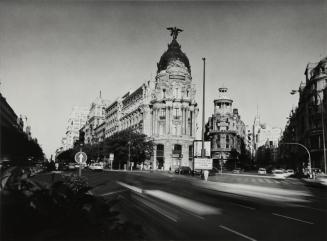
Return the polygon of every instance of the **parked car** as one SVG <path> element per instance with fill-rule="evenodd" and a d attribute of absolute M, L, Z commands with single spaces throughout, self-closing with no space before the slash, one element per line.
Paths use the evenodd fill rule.
<path fill-rule="evenodd" d="M 68 169 L 71 170 L 77 169 L 76 168 L 76 163 L 69 163 L 68 165 Z"/>
<path fill-rule="evenodd" d="M 214 167 L 210 170 L 209 171 L 209 176 L 213 176 L 217 174 L 218 172 L 219 174 L 219 170 L 215 167 Z"/>
<path fill-rule="evenodd" d="M 241 169 L 240 168 L 236 168 L 231 172 L 234 174 L 240 174 L 241 173 Z"/>
<path fill-rule="evenodd" d="M 201 175 L 201 170 L 193 170 L 193 174 L 196 175 Z"/>
<path fill-rule="evenodd" d="M 259 168 L 258 170 L 258 174 L 262 175 L 267 174 L 267 172 L 265 168 Z"/>
<path fill-rule="evenodd" d="M 92 170 L 103 170 L 104 167 L 103 164 L 99 163 L 94 163 L 92 164 L 88 167 Z"/>
<path fill-rule="evenodd" d="M 294 170 L 290 169 L 287 169 L 285 172 L 285 177 L 287 177 L 291 176 L 295 174 Z"/>
<path fill-rule="evenodd" d="M 277 179 L 285 179 L 286 177 L 285 172 L 281 170 L 275 170 L 273 173 L 273 177 Z"/>
<path fill-rule="evenodd" d="M 191 168 L 187 166 L 182 166 L 178 168 L 175 170 L 175 173 L 186 175 L 190 175 L 192 172 Z"/>

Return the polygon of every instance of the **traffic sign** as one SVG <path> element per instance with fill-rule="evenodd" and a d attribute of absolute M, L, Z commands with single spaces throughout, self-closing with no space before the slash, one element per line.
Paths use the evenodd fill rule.
<path fill-rule="evenodd" d="M 76 162 L 82 164 L 80 163 L 85 163 L 87 161 L 87 157 L 86 153 L 82 152 L 78 152 L 75 154 L 75 158 L 74 158 Z"/>
<path fill-rule="evenodd" d="M 109 158 L 110 161 L 113 161 L 114 159 L 114 153 L 110 153 Z"/>

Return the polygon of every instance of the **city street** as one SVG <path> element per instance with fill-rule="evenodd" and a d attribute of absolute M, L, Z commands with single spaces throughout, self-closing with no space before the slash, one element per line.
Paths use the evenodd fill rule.
<path fill-rule="evenodd" d="M 156 240 L 273 240 L 326 240 L 327 234 L 325 228 L 327 221 L 327 194 L 326 189 L 314 188 L 309 187 L 297 180 L 275 180 L 264 177 L 247 177 L 235 175 L 213 176 L 206 182 L 197 177 L 177 175 L 163 172 L 136 172 L 110 171 L 94 172 L 87 170 L 83 170 L 83 176 L 88 179 L 89 185 L 93 186 L 92 192 L 96 195 L 100 195 L 108 199 L 117 198 L 121 200 L 115 208 L 121 212 L 122 218 L 142 225 L 147 239 Z M 50 176 L 42 174 L 39 179 L 50 180 Z M 249 182 L 237 183 L 243 179 Z"/>

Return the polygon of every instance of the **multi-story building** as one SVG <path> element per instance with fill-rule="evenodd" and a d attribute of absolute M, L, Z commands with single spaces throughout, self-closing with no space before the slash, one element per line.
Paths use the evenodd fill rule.
<path fill-rule="evenodd" d="M 88 109 L 84 107 L 74 106 L 76 107 L 73 107 L 68 119 L 67 124 L 65 136 L 62 139 L 62 150 L 66 150 L 71 148 L 74 146 L 74 142 L 78 140 L 79 138 L 79 131 L 81 128 L 85 123 L 87 119 Z"/>
<path fill-rule="evenodd" d="M 37 158 L 42 159 L 43 155 L 42 150 L 39 145 L 36 138 L 33 139 L 31 133 L 31 127 L 27 123 L 27 117 L 17 116 L 17 115 L 0 92 L 0 141 L 1 145 L 0 150 L 0 161 L 4 160 L 14 160 L 19 162 L 23 162 L 29 159 Z M 26 149 L 26 147 L 32 145 L 36 148 L 33 151 Z"/>
<path fill-rule="evenodd" d="M 109 137 L 119 131 L 131 128 L 146 135 L 155 142 L 155 147 L 151 162 L 153 169 L 161 168 L 165 170 L 174 169 L 180 166 L 188 166 L 192 167 L 192 148 L 195 137 L 195 125 L 198 112 L 197 104 L 195 101 L 195 89 L 192 83 L 191 68 L 187 56 L 182 52 L 180 44 L 176 40 L 178 34 L 174 34 L 172 42 L 168 45 L 168 49 L 163 53 L 157 66 L 157 74 L 154 80 L 147 81 L 133 92 L 129 92 L 106 107 L 105 114 L 101 118 L 105 117 L 105 137 Z M 88 129 L 84 125 L 83 130 L 85 133 L 85 142 L 92 143 L 90 140 L 94 135 L 92 129 Z"/>
<path fill-rule="evenodd" d="M 99 141 L 104 139 L 104 135 L 102 137 L 102 131 L 97 130 L 98 127 L 103 124 L 104 124 L 105 127 L 105 110 L 108 105 L 109 105 L 109 101 L 102 98 L 101 93 L 100 91 L 100 94 L 92 103 L 88 112 L 85 124 L 79 129 L 84 133 L 85 139 L 85 143 L 88 144 L 93 144 L 99 142 Z"/>
<path fill-rule="evenodd" d="M 228 89 L 224 87 L 219 89 L 218 98 L 214 100 L 214 114 L 210 117 L 206 126 L 206 130 L 205 137 L 211 141 L 211 157 L 213 158 L 213 162 L 214 166 L 218 166 L 219 161 L 223 160 L 224 163 L 232 157 L 230 155 L 232 150 L 238 151 L 237 153 L 241 154 L 241 145 L 246 143 L 246 127 L 239 114 L 238 109 L 232 108 L 233 100 L 229 97 L 227 93 Z"/>
<path fill-rule="evenodd" d="M 285 129 L 283 137 L 283 142 L 295 142 L 300 143 L 307 147 L 311 153 L 312 165 L 314 167 L 318 167 L 324 169 L 325 164 L 324 149 L 327 145 L 326 140 L 327 123 L 326 119 L 327 107 L 326 101 L 327 83 L 327 56 L 315 64 L 309 63 L 305 70 L 305 83 L 301 83 L 297 92 L 299 93 L 299 98 L 298 107 L 293 111 L 291 113 L 289 121 Z M 325 135 L 325 144 L 323 141 Z"/>

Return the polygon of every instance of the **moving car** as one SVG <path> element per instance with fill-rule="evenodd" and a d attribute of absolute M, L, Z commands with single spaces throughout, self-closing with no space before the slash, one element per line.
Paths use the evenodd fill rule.
<path fill-rule="evenodd" d="M 327 175 L 318 175 L 316 178 L 317 182 L 321 184 L 322 185 L 327 186 Z"/>
<path fill-rule="evenodd" d="M 259 168 L 258 170 L 258 174 L 262 175 L 267 174 L 267 172 L 265 168 Z"/>

